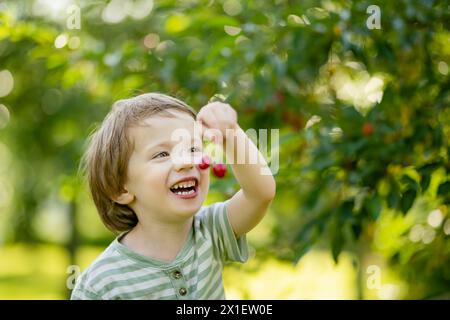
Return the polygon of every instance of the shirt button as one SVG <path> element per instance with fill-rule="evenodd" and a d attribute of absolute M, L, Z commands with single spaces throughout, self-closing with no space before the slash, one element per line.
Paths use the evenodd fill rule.
<path fill-rule="evenodd" d="M 172 273 L 174 274 L 172 274 L 175 279 L 180 279 L 182 275 L 180 271 L 177 270 Z"/>
<path fill-rule="evenodd" d="M 184 296 L 185 295 L 187 294 L 187 289 L 185 288 L 180 288 L 179 291 L 180 295 Z"/>

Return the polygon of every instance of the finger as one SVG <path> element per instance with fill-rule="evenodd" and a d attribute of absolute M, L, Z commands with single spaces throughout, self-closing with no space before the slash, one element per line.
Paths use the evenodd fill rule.
<path fill-rule="evenodd" d="M 221 142 L 223 138 L 222 133 L 220 129 L 215 127 L 207 127 L 204 132 L 204 137 L 208 140 L 214 143 L 221 143 Z"/>
<path fill-rule="evenodd" d="M 197 120 L 201 122 L 206 128 L 214 127 L 215 126 L 217 121 L 216 120 L 213 116 L 214 115 L 213 111 L 210 110 L 210 108 L 204 107 L 200 110 L 200 111 L 197 116 Z"/>
<path fill-rule="evenodd" d="M 219 123 L 216 117 L 214 112 L 210 109 L 206 109 L 205 112 L 203 112 L 201 116 L 201 120 L 206 127 L 209 128 L 217 128 L 219 127 Z"/>
<path fill-rule="evenodd" d="M 215 117 L 220 120 L 220 126 L 219 128 L 223 134 L 226 134 L 226 130 L 234 127 L 236 121 L 236 117 L 234 114 L 234 110 L 229 107 L 221 107 L 223 108 L 218 108 L 214 113 Z"/>
<path fill-rule="evenodd" d="M 209 141 L 214 142 L 214 136 L 213 127 L 212 127 L 208 125 L 208 120 L 211 124 L 211 120 L 209 116 L 204 113 L 203 113 L 199 119 L 197 121 L 198 126 L 200 130 L 200 136 L 204 139 Z"/>
<path fill-rule="evenodd" d="M 238 122 L 237 121 L 237 113 L 235 109 L 231 107 L 229 108 L 227 108 L 227 112 L 231 121 L 234 123 Z"/>

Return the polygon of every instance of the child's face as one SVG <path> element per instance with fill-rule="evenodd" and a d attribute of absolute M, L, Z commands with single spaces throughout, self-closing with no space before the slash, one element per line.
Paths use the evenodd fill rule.
<path fill-rule="evenodd" d="M 163 115 L 158 115 L 147 118 L 144 122 L 144 126 L 138 126 L 130 129 L 130 138 L 134 140 L 135 147 L 129 161 L 125 187 L 129 194 L 134 195 L 133 200 L 128 205 L 137 213 L 138 217 L 151 213 L 157 219 L 174 222 L 183 220 L 190 217 L 200 209 L 208 192 L 209 184 L 209 170 L 200 170 L 194 162 L 194 158 L 201 158 L 202 142 L 199 130 L 195 130 L 195 120 L 187 114 L 176 110 L 170 110 L 174 117 L 167 117 Z M 175 185 L 186 178 L 190 179 L 181 183 L 183 188 L 174 189 Z M 192 184 L 193 181 L 194 187 L 184 188 Z"/>

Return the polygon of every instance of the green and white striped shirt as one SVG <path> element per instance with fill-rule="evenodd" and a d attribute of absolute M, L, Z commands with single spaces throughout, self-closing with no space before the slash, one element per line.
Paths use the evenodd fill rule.
<path fill-rule="evenodd" d="M 131 250 L 119 242 L 120 236 L 115 239 L 106 249 L 78 278 L 71 297 L 72 300 L 115 299 L 225 299 L 222 277 L 222 270 L 225 262 L 235 261 L 244 262 L 248 259 L 248 248 L 245 234 L 238 239 L 236 239 L 229 221 L 227 211 L 227 201 L 202 207 L 193 219 L 193 227 L 184 246 L 172 262 L 164 262 L 141 255 Z"/>

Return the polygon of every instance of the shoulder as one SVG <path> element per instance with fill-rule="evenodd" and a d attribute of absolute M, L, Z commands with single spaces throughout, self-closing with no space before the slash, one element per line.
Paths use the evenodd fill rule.
<path fill-rule="evenodd" d="M 201 223 L 214 222 L 216 219 L 225 217 L 227 213 L 227 203 L 229 200 L 222 202 L 216 202 L 209 205 L 203 206 L 198 212 L 195 217 L 195 220 Z"/>
<path fill-rule="evenodd" d="M 238 261 L 243 262 L 247 260 L 248 256 L 247 244 L 245 234 L 239 238 L 236 238 L 228 216 L 228 204 L 230 200 L 225 200 L 227 201 L 214 203 L 208 206 L 202 207 L 196 217 L 196 231 L 212 244 L 214 251 L 216 257 L 223 261 Z"/>
<path fill-rule="evenodd" d="M 132 264 L 129 260 L 118 252 L 114 247 L 114 241 L 90 264 L 88 268 L 84 270 L 78 278 L 74 289 L 72 293 L 72 299 L 103 299 L 108 287 L 109 283 L 112 278 L 111 276 L 122 271 Z"/>
<path fill-rule="evenodd" d="M 222 202 L 216 202 L 206 206 L 202 207 L 195 216 L 194 219 L 195 228 L 198 232 L 208 234 L 215 237 L 222 233 L 222 229 L 223 230 L 227 229 L 228 224 L 227 205 L 229 200 Z"/>

